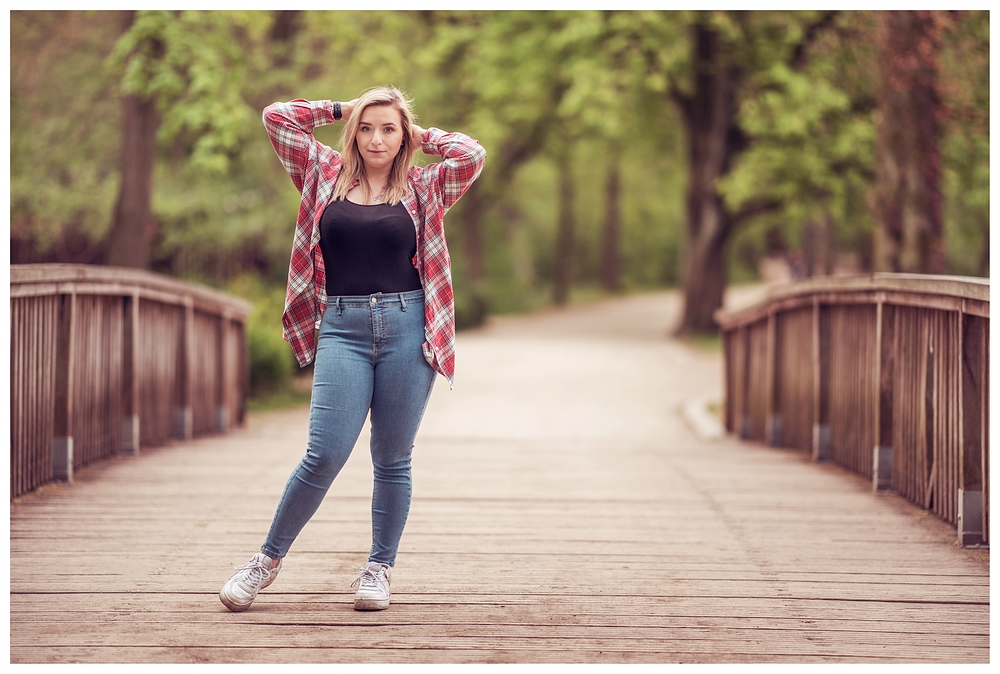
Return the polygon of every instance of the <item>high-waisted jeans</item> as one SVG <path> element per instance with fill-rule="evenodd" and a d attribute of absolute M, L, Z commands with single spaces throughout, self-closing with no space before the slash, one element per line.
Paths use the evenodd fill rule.
<path fill-rule="evenodd" d="M 424 295 L 420 290 L 358 297 L 330 297 L 322 320 L 315 357 L 307 452 L 288 480 L 261 552 L 273 559 L 283 559 L 298 534 L 320 505 L 332 483 L 350 455 L 370 410 L 371 420 L 371 455 L 373 464 L 372 541 L 369 560 L 393 566 L 409 509 L 411 496 L 411 457 L 414 440 L 434 383 L 435 373 L 423 355 L 424 329 Z"/>

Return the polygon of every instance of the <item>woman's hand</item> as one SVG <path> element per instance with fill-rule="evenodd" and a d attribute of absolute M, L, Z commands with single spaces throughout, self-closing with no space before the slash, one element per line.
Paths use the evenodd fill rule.
<path fill-rule="evenodd" d="M 426 130 L 419 126 L 415 124 L 411 124 L 411 140 L 415 148 L 420 149 L 422 145 L 422 141 L 425 131 Z"/>
<path fill-rule="evenodd" d="M 347 102 L 341 102 L 341 117 L 343 121 L 349 120 L 356 106 L 358 100 L 357 98 Z"/>

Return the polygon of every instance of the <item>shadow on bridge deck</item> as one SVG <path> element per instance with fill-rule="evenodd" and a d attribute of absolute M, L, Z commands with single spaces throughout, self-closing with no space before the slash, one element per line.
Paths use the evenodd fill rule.
<path fill-rule="evenodd" d="M 222 582 L 261 544 L 282 487 L 305 447 L 307 410 L 258 415 L 233 433 L 152 450 L 81 471 L 74 485 L 50 485 L 11 504 L 11 663 L 198 662 L 273 663 L 320 662 L 590 662 L 989 662 L 989 553 L 957 547 L 953 529 L 894 495 L 873 495 L 868 481 L 793 451 L 698 436 L 679 414 L 686 401 L 721 395 L 720 355 L 665 338 L 680 307 L 676 293 L 656 293 L 532 316 L 498 320 L 485 329 L 459 334 L 456 389 L 439 380 L 414 451 L 414 501 L 393 578 L 393 605 L 387 612 L 355 613 L 349 586 L 369 546 L 371 472 L 366 433 L 321 508 L 292 548 L 278 580 L 243 614 L 228 613 L 216 597 Z"/>

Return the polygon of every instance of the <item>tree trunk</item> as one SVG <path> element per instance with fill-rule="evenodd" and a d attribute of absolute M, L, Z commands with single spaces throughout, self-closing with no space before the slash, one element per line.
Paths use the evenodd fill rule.
<path fill-rule="evenodd" d="M 673 98 L 680 105 L 689 143 L 689 183 L 687 193 L 687 225 L 683 275 L 684 281 L 684 310 L 678 333 L 711 332 L 718 328 L 712 313 L 721 307 L 726 281 L 725 245 L 733 226 L 733 218 L 726 210 L 717 187 L 719 181 L 730 169 L 732 158 L 746 143 L 735 119 L 738 106 L 736 95 L 740 74 L 738 67 L 729 63 L 718 34 L 706 25 L 695 25 L 693 29 L 694 57 L 694 91 L 690 97 L 683 97 L 672 91 Z"/>
<path fill-rule="evenodd" d="M 620 140 L 611 140 L 607 161 L 608 170 L 605 189 L 606 199 L 606 208 L 603 226 L 601 266 L 602 283 L 605 290 L 612 292 L 620 291 L 620 229 L 621 155 Z"/>
<path fill-rule="evenodd" d="M 123 99 L 123 130 L 121 164 L 121 183 L 109 236 L 107 260 L 108 265 L 150 268 L 151 244 L 154 225 L 151 216 L 151 198 L 156 151 L 156 137 L 160 122 L 160 117 L 155 98 L 143 99 L 136 95 L 126 95 Z M 126 12 L 126 28 L 131 25 L 135 12 Z"/>
<path fill-rule="evenodd" d="M 685 303 L 682 323 L 678 332 L 685 334 L 712 332 L 717 331 L 717 324 L 713 315 L 715 310 L 721 307 L 726 284 L 725 237 L 714 235 L 709 235 L 690 242 L 687 251 L 689 265 L 684 286 L 684 297 Z"/>
<path fill-rule="evenodd" d="M 572 269 L 574 258 L 574 236 L 575 224 L 574 201 L 575 197 L 571 157 L 568 149 L 563 149 L 558 154 L 559 203 L 556 254 L 556 263 L 553 298 L 556 305 L 565 305 L 568 301 L 570 288 L 572 281 Z"/>
<path fill-rule="evenodd" d="M 804 256 L 805 276 L 810 277 L 831 274 L 833 253 L 832 242 L 833 221 L 829 213 L 824 213 L 819 218 L 808 222 L 804 228 L 802 245 Z"/>
<path fill-rule="evenodd" d="M 944 273 L 943 224 L 941 201 L 941 163 L 940 148 L 942 107 L 937 81 L 937 56 L 940 49 L 939 31 L 934 13 L 929 11 L 880 11 L 879 60 L 881 83 L 877 98 L 877 118 L 876 182 L 874 204 L 876 227 L 874 263 L 876 270 L 897 272 Z"/>
<path fill-rule="evenodd" d="M 274 20 L 270 33 L 270 38 L 273 44 L 274 52 L 273 61 L 275 68 L 284 68 L 289 66 L 293 60 L 292 46 L 295 37 L 300 30 L 302 22 L 301 15 L 301 10 L 274 10 Z"/>

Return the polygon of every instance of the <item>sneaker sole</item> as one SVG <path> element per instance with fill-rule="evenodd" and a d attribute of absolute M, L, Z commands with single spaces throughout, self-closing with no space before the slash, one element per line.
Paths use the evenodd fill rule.
<path fill-rule="evenodd" d="M 354 604 L 354 610 L 366 611 L 383 610 L 388 608 L 390 604 L 390 599 L 368 599 L 356 598 Z"/>
<path fill-rule="evenodd" d="M 230 611 L 237 612 L 241 612 L 246 610 L 250 607 L 252 603 L 244 605 L 237 604 L 231 601 L 224 593 L 220 593 L 219 597 L 221 601 Z"/>
<path fill-rule="evenodd" d="M 228 596 L 225 591 L 225 585 L 219 594 L 220 601 L 230 610 L 234 612 L 241 612 L 246 610 L 254 603 L 252 598 L 251 602 L 244 605 L 233 602 Z M 276 579 L 277 573 L 275 573 L 272 577 L 259 588 L 258 592 L 268 587 Z"/>

